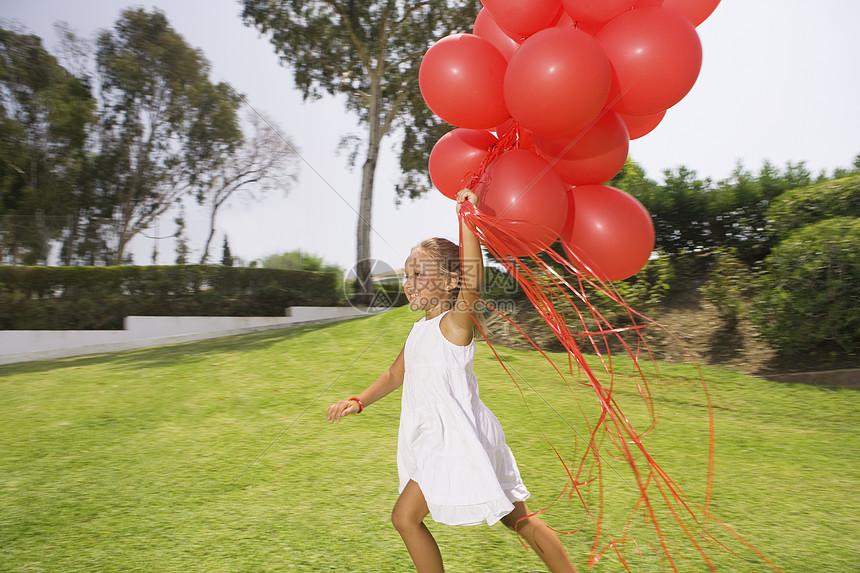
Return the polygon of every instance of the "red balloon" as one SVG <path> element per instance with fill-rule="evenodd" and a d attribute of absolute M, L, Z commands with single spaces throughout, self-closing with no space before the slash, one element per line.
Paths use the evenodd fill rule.
<path fill-rule="evenodd" d="M 489 10 L 500 27 L 513 37 L 527 37 L 542 29 L 552 25 L 556 20 L 561 10 L 561 0 L 481 0 L 484 7 Z"/>
<path fill-rule="evenodd" d="M 655 129 L 666 115 L 666 110 L 654 114 L 637 116 L 622 114 L 618 114 L 627 126 L 629 136 L 630 140 L 638 139 L 649 133 Z"/>
<path fill-rule="evenodd" d="M 473 28 L 473 33 L 487 40 L 495 46 L 508 62 L 520 46 L 520 42 L 508 35 L 496 22 L 491 14 L 486 8 L 482 8 L 475 21 Z"/>
<path fill-rule="evenodd" d="M 434 146 L 429 157 L 428 167 L 431 179 L 435 187 L 444 195 L 452 199 L 456 199 L 456 194 L 467 184 L 470 177 L 476 173 L 481 166 L 491 147 L 497 140 L 493 134 L 485 130 L 472 130 L 459 128 L 451 131 L 441 137 Z"/>
<path fill-rule="evenodd" d="M 557 239 L 565 221 L 568 197 L 566 185 L 544 159 L 529 151 L 516 149 L 504 153 L 491 164 L 477 190 L 479 197 L 478 208 L 480 212 L 494 218 L 493 226 L 524 243 L 521 248 L 514 248 L 513 252 L 518 256 L 535 254 L 551 246 Z"/>
<path fill-rule="evenodd" d="M 553 136 L 570 135 L 582 129 L 596 117 L 605 104 L 610 89 L 612 73 L 609 61 L 597 41 L 587 33 L 571 28 L 551 28 L 540 31 L 526 40 L 509 63 L 504 82 L 504 98 L 512 117 L 525 128 L 538 135 Z"/>
<path fill-rule="evenodd" d="M 613 82 L 610 103 L 615 111 L 631 115 L 647 115 L 668 109 L 682 99 L 694 85 L 700 71 L 702 60 L 701 43 L 693 25 L 679 13 L 665 8 L 641 8 L 624 13 L 605 25 L 596 36 L 611 61 L 613 70 Z"/>
<path fill-rule="evenodd" d="M 656 7 L 662 7 L 664 0 L 637 0 L 635 8 Z"/>
<path fill-rule="evenodd" d="M 628 132 L 625 124 L 618 114 L 610 111 L 600 116 L 592 125 L 573 137 L 559 138 L 549 138 L 536 136 L 535 143 L 539 154 L 549 161 L 555 171 L 561 176 L 564 181 L 572 185 L 599 184 L 606 182 L 616 175 L 624 165 L 628 154 L 629 146 Z"/>
<path fill-rule="evenodd" d="M 655 235 L 651 216 L 638 200 L 621 190 L 609 186 L 587 185 L 573 188 L 571 192 L 572 214 L 566 222 L 561 234 L 562 245 L 576 267 L 578 261 L 589 267 L 585 271 L 602 280 L 616 281 L 630 277 L 643 268 L 648 261 L 654 246 Z"/>
<path fill-rule="evenodd" d="M 638 0 L 562 0 L 565 11 L 577 22 L 581 22 L 595 24 L 603 24 L 618 16 L 624 12 L 632 9 Z"/>
<path fill-rule="evenodd" d="M 719 4 L 720 0 L 663 0 L 662 7 L 669 8 L 677 11 L 684 15 L 695 27 L 703 22 L 709 17 Z"/>
<path fill-rule="evenodd" d="M 510 116 L 504 103 L 503 84 L 507 62 L 495 47 L 486 39 L 470 34 L 454 34 L 441 39 L 426 51 L 419 70 L 419 84 L 422 95 L 429 108 L 445 121 L 459 127 L 474 129 L 490 129 L 504 122 Z"/>

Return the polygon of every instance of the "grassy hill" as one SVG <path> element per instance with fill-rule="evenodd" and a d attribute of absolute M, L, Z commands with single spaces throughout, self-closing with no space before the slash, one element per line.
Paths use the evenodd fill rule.
<path fill-rule="evenodd" d="M 398 490 L 394 461 L 400 392 L 333 427 L 324 421 L 328 404 L 363 389 L 395 358 L 416 315 L 402 308 L 379 316 L 339 323 L 115 354 L 0 366 L 0 571 L 232 571 L 409 571 L 412 564 L 388 518 Z M 712 510 L 785 571 L 854 572 L 860 559 L 860 436 L 860 394 L 857 390 L 780 384 L 723 369 L 704 368 L 717 428 Z M 497 347 L 516 384 L 482 343 L 475 364 L 483 398 L 499 417 L 533 496 L 529 506 L 536 510 L 553 504 L 567 477 L 550 444 L 571 460 L 596 412 L 593 395 L 569 388 L 536 352 Z M 704 500 L 708 416 L 699 376 L 694 366 L 660 364 L 660 376 L 649 374 L 660 420 L 645 444 L 693 501 Z M 451 572 L 543 571 L 540 561 L 501 526 L 456 528 L 431 524 Z M 622 568 L 610 554 L 591 569 L 584 566 L 591 539 L 577 504 L 563 499 L 544 515 L 551 526 L 574 533 L 562 537 L 580 570 L 618 571 Z M 612 459 L 606 457 L 606 521 L 609 528 L 622 524 L 631 489 Z M 619 358 L 612 364 L 618 375 L 617 396 L 635 422 L 645 421 L 630 379 L 631 363 Z M 643 557 L 627 544 L 633 571 L 666 571 L 648 546 L 656 540 L 643 529 L 638 541 Z M 702 571 L 703 566 L 680 562 L 679 570 Z M 565 355 L 551 355 L 556 365 L 567 366 Z"/>

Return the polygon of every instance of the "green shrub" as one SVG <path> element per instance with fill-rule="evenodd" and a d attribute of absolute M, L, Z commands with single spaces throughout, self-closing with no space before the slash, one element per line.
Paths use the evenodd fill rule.
<path fill-rule="evenodd" d="M 658 306 L 665 298 L 669 292 L 674 274 L 670 259 L 663 254 L 649 261 L 638 273 L 627 279 L 614 283 L 615 287 L 629 306 L 643 312 L 650 312 Z"/>
<path fill-rule="evenodd" d="M 408 302 L 403 292 L 402 284 L 397 283 L 379 283 L 375 285 L 375 299 L 380 307 L 397 307 L 404 306 Z"/>
<path fill-rule="evenodd" d="M 705 300 L 715 307 L 721 319 L 729 326 L 735 326 L 746 312 L 748 304 L 748 292 L 751 288 L 752 276 L 750 268 L 739 259 L 735 249 L 716 249 L 712 254 L 713 263 L 706 283 L 698 290 Z"/>
<path fill-rule="evenodd" d="M 860 243 L 860 219 L 853 217 L 840 217 L 821 221 L 794 231 L 775 247 L 765 261 L 766 272 L 757 280 L 758 294 L 751 312 L 751 317 L 762 335 L 774 349 L 784 356 L 812 350 L 825 343 L 834 343 L 850 354 L 855 353 L 860 341 L 860 255 L 857 248 Z"/>
<path fill-rule="evenodd" d="M 340 279 L 334 272 L 319 272 L 189 265 L 140 267 L 129 266 L 107 267 L 0 267 L 0 329 L 121 329 L 124 317 L 132 315 L 155 316 L 283 316 L 286 307 L 298 305 L 327 306 L 338 304 L 343 298 L 337 286 Z"/>
<path fill-rule="evenodd" d="M 768 209 L 767 217 L 777 238 L 782 239 L 788 236 L 793 231 L 823 220 L 838 217 L 860 217 L 860 174 L 788 191 L 779 196 Z"/>

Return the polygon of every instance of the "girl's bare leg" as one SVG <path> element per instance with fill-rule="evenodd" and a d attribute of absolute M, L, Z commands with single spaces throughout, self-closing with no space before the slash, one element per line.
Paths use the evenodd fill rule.
<path fill-rule="evenodd" d="M 524 502 L 514 502 L 515 509 L 501 520 L 507 527 L 523 536 L 530 545 L 553 573 L 576 573 L 576 569 L 570 560 L 568 555 L 555 532 L 551 529 L 537 516 L 527 517 L 529 512 Z"/>
<path fill-rule="evenodd" d="M 423 521 L 429 512 L 424 496 L 416 482 L 410 480 L 400 495 L 392 511 L 392 523 L 402 538 L 409 552 L 418 573 L 439 573 L 444 571 L 441 554 L 435 540 Z"/>

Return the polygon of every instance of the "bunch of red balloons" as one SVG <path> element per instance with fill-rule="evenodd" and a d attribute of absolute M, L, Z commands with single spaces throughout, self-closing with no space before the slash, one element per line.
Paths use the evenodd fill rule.
<path fill-rule="evenodd" d="M 636 198 L 604 184 L 620 171 L 627 157 L 630 140 L 644 136 L 658 125 L 669 108 L 681 100 L 694 85 L 702 65 L 702 47 L 695 28 L 711 14 L 720 0 L 484 0 L 472 33 L 455 34 L 438 40 L 425 54 L 419 73 L 420 91 L 431 110 L 456 128 L 438 140 L 431 153 L 428 169 L 435 187 L 452 199 L 460 188 L 476 178 L 480 212 L 495 218 L 495 225 L 517 238 L 521 255 L 534 255 L 560 239 L 567 253 L 601 280 L 621 280 L 638 272 L 647 263 L 654 245 L 654 231 L 650 216 Z"/>

